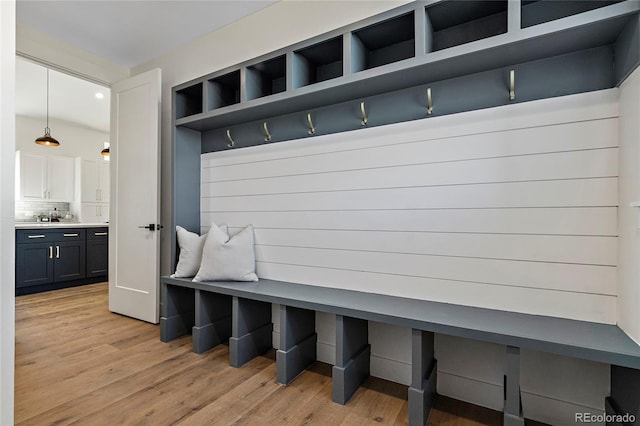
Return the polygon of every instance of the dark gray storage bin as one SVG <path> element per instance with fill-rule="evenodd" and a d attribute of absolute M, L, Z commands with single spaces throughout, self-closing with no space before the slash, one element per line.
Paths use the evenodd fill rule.
<path fill-rule="evenodd" d="M 202 83 L 198 83 L 180 90 L 176 92 L 175 101 L 175 110 L 176 112 L 175 119 L 182 118 L 201 113 L 203 112 L 203 87 Z"/>
<path fill-rule="evenodd" d="M 456 1 L 448 0 L 426 7 L 427 30 L 426 37 L 427 52 L 436 51 L 506 33 L 507 29 L 507 14 L 508 0 L 482 0 Z"/>
<path fill-rule="evenodd" d="M 411 12 L 352 32 L 351 55 L 351 71 L 356 72 L 415 57 L 415 30 L 414 13 Z"/>
<path fill-rule="evenodd" d="M 211 110 L 239 103 L 240 101 L 240 71 L 238 70 L 233 72 L 217 77 L 211 79 L 207 81 L 207 110 Z"/>
<path fill-rule="evenodd" d="M 247 100 L 255 99 L 286 91 L 286 56 L 282 55 L 272 59 L 249 66 L 246 71 L 246 82 Z"/>
<path fill-rule="evenodd" d="M 329 40 L 307 47 L 301 49 L 294 52 L 293 81 L 293 87 L 297 88 L 343 76 L 343 38 L 340 36 Z"/>

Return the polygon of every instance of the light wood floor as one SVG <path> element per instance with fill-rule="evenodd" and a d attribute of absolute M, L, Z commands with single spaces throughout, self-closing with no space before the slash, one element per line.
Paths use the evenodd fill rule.
<path fill-rule="evenodd" d="M 345 407 L 331 401 L 331 367 L 318 362 L 287 387 L 276 384 L 274 352 L 258 357 L 238 370 L 228 365 L 228 346 L 222 345 L 201 355 L 191 353 L 190 336 L 166 344 L 159 341 L 159 327 L 108 312 L 107 283 L 16 297 L 16 345 L 15 420 L 18 425 L 84 424 L 89 425 L 174 425 L 238 424 L 349 425 L 372 424 L 400 425 L 407 423 L 406 387 L 380 379 L 370 378 Z M 439 397 L 436 409 L 432 410 L 429 425 L 501 425 L 501 413 Z"/>

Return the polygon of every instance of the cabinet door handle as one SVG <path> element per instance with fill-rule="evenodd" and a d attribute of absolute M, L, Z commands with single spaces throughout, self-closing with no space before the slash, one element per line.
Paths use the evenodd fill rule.
<path fill-rule="evenodd" d="M 95 232 L 94 235 L 97 236 L 106 236 L 109 234 L 106 232 Z"/>
<path fill-rule="evenodd" d="M 65 237 L 77 237 L 80 235 L 77 233 L 66 233 L 62 235 Z"/>
<path fill-rule="evenodd" d="M 27 238 L 30 239 L 45 238 L 45 235 L 41 234 L 37 235 L 28 235 Z"/>
<path fill-rule="evenodd" d="M 53 247 L 51 246 L 49 246 L 49 258 L 52 259 L 53 259 Z"/>
<path fill-rule="evenodd" d="M 59 259 L 60 257 L 60 247 L 58 246 L 56 246 L 56 258 Z"/>

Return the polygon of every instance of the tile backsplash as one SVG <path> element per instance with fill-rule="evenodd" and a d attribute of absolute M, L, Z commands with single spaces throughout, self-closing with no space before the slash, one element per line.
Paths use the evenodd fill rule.
<path fill-rule="evenodd" d="M 37 221 L 37 217 L 42 216 L 50 216 L 55 209 L 61 219 L 70 213 L 70 203 L 66 202 L 29 201 L 16 201 L 15 206 L 15 222 L 32 222 Z M 71 218 L 66 218 L 66 220 L 73 219 Z"/>

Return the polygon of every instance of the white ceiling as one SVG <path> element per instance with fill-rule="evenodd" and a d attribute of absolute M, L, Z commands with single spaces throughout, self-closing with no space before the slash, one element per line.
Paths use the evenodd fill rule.
<path fill-rule="evenodd" d="M 137 66 L 161 55 L 189 41 L 227 25 L 245 16 L 250 15 L 276 2 L 272 0 L 202 0 L 198 1 L 152 0 L 107 1 L 99 0 L 17 0 L 17 24 L 36 30 L 127 67 Z"/>
<path fill-rule="evenodd" d="M 100 0 L 17 0 L 17 23 L 127 67 L 140 65 L 198 37 L 213 31 L 275 3 L 280 0 L 201 0 L 197 1 L 155 0 L 104 1 Z M 109 133 L 109 89 L 51 70 L 50 75 L 50 122 L 60 119 Z M 24 60 L 18 60 L 16 74 L 16 114 L 42 118 L 44 131 L 46 110 L 46 68 Z M 101 101 L 94 97 L 99 90 L 106 95 Z"/>

